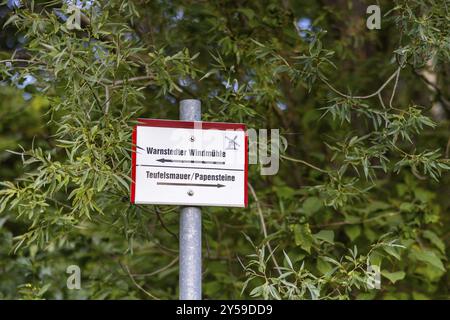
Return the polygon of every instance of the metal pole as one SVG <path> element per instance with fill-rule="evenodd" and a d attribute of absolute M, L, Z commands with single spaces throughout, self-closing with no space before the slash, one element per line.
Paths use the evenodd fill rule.
<path fill-rule="evenodd" d="M 180 225 L 180 232 L 179 243 L 180 253 L 179 296 L 180 300 L 201 300 L 202 267 L 201 223 L 201 209 L 197 207 L 183 207 L 181 210 Z M 190 99 L 180 101 L 180 120 L 197 121 L 201 121 L 201 104 L 200 100 Z"/>

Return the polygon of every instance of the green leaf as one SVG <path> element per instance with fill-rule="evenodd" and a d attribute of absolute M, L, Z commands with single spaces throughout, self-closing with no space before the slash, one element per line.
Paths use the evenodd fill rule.
<path fill-rule="evenodd" d="M 331 271 L 333 268 L 330 263 L 326 261 L 321 257 L 320 256 L 317 260 L 316 265 L 317 270 L 323 275 L 324 275 Z"/>
<path fill-rule="evenodd" d="M 363 233 L 364 235 L 370 242 L 374 242 L 379 236 L 379 234 L 370 228 L 366 226 L 363 229 Z"/>
<path fill-rule="evenodd" d="M 385 246 L 384 248 L 383 246 L 384 251 L 395 258 L 400 261 L 401 259 L 400 255 L 396 248 L 394 247 Z"/>
<path fill-rule="evenodd" d="M 415 250 L 413 254 L 416 259 L 418 260 L 429 264 L 444 272 L 445 272 L 445 268 L 441 260 L 436 254 L 436 253 L 430 250 Z"/>
<path fill-rule="evenodd" d="M 323 207 L 323 203 L 322 200 L 316 197 L 310 197 L 306 199 L 302 206 L 303 211 L 309 216 L 310 216 L 317 212 Z"/>
<path fill-rule="evenodd" d="M 330 230 L 321 230 L 320 232 L 316 233 L 313 237 L 317 240 L 322 240 L 331 244 L 334 244 L 334 231 Z"/>
<path fill-rule="evenodd" d="M 200 78 L 199 81 L 201 81 L 205 79 L 210 77 L 211 75 L 219 73 L 219 71 L 215 69 L 211 69 L 213 70 L 208 71 L 205 75 Z"/>
<path fill-rule="evenodd" d="M 406 275 L 405 272 L 401 271 L 396 272 L 392 272 L 382 271 L 381 274 L 385 277 L 390 280 L 390 282 L 394 284 L 398 281 L 404 279 L 405 275 Z"/>
<path fill-rule="evenodd" d="M 309 224 L 296 224 L 294 227 L 294 232 L 295 244 L 303 249 L 309 253 L 311 248 L 313 239 L 309 226 Z"/>
<path fill-rule="evenodd" d="M 4 22 L 3 28 L 15 21 L 19 19 L 19 16 L 17 15 L 13 15 L 9 17 L 5 23 Z"/>
<path fill-rule="evenodd" d="M 434 199 L 436 196 L 436 194 L 432 192 L 425 190 L 421 188 L 416 188 L 414 191 L 415 197 L 421 201 L 422 202 L 427 202 Z"/>
<path fill-rule="evenodd" d="M 422 293 L 414 291 L 412 294 L 412 298 L 415 300 L 430 300 L 430 298 L 426 295 Z"/>
<path fill-rule="evenodd" d="M 255 13 L 252 9 L 246 8 L 240 8 L 236 11 L 242 12 L 248 19 L 253 19 L 255 15 Z"/>
<path fill-rule="evenodd" d="M 379 201 L 371 201 L 365 208 L 366 211 L 372 213 L 370 212 L 375 212 L 380 210 L 384 210 L 390 208 L 390 206 L 388 203 Z"/>
<path fill-rule="evenodd" d="M 427 239 L 441 251 L 441 253 L 445 254 L 445 243 L 433 232 L 429 230 L 425 230 L 423 233 L 423 236 Z"/>
<path fill-rule="evenodd" d="M 286 261 L 288 265 L 291 269 L 293 269 L 293 265 L 291 260 L 284 250 L 283 249 L 283 253 Z"/>
<path fill-rule="evenodd" d="M 360 235 L 361 234 L 361 230 L 360 226 L 356 225 L 349 225 L 344 228 L 344 231 L 351 241 L 353 241 L 357 239 Z"/>
<path fill-rule="evenodd" d="M 37 294 L 38 297 L 39 295 L 39 297 L 43 295 L 46 291 L 47 292 L 51 285 L 51 283 L 48 283 L 46 284 L 41 288 Z"/>
<path fill-rule="evenodd" d="M 409 202 L 405 202 L 401 204 L 399 208 L 402 212 L 411 212 L 415 209 L 415 205 Z"/>

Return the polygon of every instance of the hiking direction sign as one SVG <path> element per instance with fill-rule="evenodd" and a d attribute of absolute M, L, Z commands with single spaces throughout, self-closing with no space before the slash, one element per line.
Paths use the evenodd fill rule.
<path fill-rule="evenodd" d="M 248 142 L 244 124 L 209 122 L 200 122 L 148 119 L 139 119 L 139 123 L 135 127 L 133 131 L 131 202 L 137 204 L 158 204 L 173 205 L 246 207 L 248 198 L 247 191 Z"/>

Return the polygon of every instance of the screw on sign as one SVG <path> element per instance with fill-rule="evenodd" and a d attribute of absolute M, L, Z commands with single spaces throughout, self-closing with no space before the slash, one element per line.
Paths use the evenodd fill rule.
<path fill-rule="evenodd" d="M 182 205 L 180 220 L 180 299 L 201 300 L 201 210 L 198 206 L 213 206 L 246 207 L 248 199 L 247 188 L 248 144 L 245 124 L 234 123 L 201 122 L 201 105 L 200 100 L 181 100 L 180 107 L 180 120 L 140 119 L 133 132 L 131 202 L 137 204 Z"/>

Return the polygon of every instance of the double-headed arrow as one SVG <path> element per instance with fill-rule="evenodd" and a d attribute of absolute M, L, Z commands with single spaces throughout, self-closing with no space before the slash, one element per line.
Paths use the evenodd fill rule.
<path fill-rule="evenodd" d="M 191 186 L 208 187 L 214 187 L 221 188 L 226 186 L 222 184 L 206 184 L 188 183 L 179 183 L 161 182 L 157 182 L 158 185 L 165 185 L 182 186 Z"/>
<path fill-rule="evenodd" d="M 168 162 L 175 163 L 191 163 L 208 164 L 225 164 L 225 162 L 209 161 L 205 161 L 187 160 L 178 160 L 166 159 L 163 158 L 155 160 L 162 163 Z"/>

